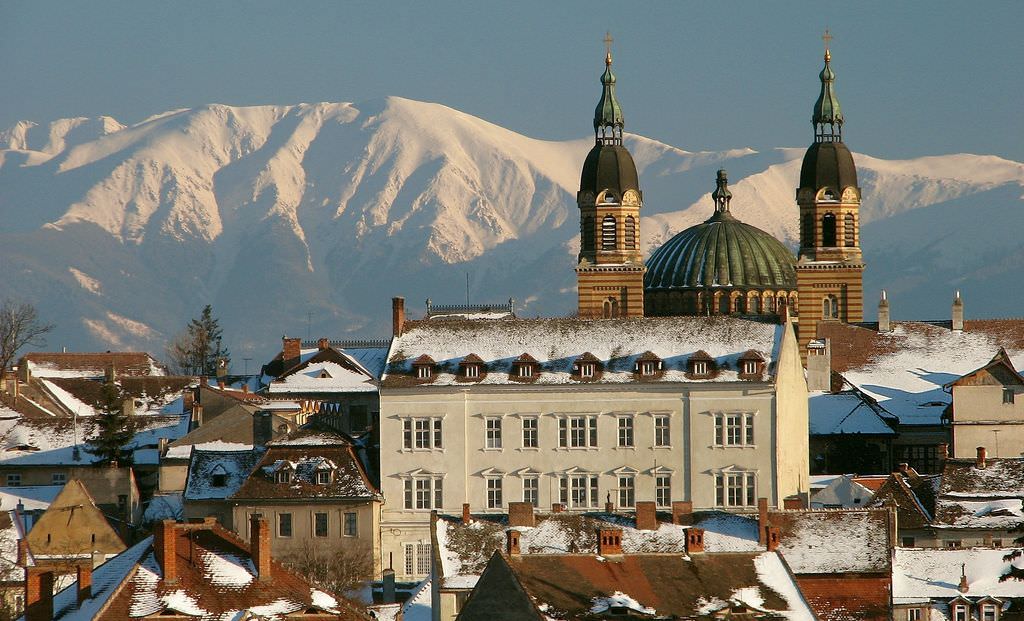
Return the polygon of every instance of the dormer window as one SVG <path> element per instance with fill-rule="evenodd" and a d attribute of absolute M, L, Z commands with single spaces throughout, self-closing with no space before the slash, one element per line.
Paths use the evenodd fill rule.
<path fill-rule="evenodd" d="M 592 380 L 597 378 L 600 370 L 598 358 L 589 352 L 586 352 L 573 362 L 571 370 L 574 379 L 582 381 Z"/>
<path fill-rule="evenodd" d="M 595 374 L 595 367 L 594 363 L 586 362 L 579 364 L 579 373 L 581 377 L 586 378 L 593 378 Z"/>
<path fill-rule="evenodd" d="M 480 373 L 480 369 L 479 365 L 473 364 L 464 365 L 464 377 L 470 379 L 474 379 L 479 378 Z"/>
<path fill-rule="evenodd" d="M 275 473 L 275 483 L 291 483 L 291 471 L 288 469 L 281 469 Z"/>
<path fill-rule="evenodd" d="M 219 464 L 213 468 L 211 472 L 211 485 L 214 487 L 226 487 L 227 483 L 227 474 L 226 469 L 221 465 Z"/>
<path fill-rule="evenodd" d="M 517 376 L 521 378 L 529 378 L 533 377 L 533 369 L 532 365 L 528 364 L 518 364 L 517 367 Z"/>
<path fill-rule="evenodd" d="M 331 483 L 331 472 L 328 470 L 323 470 L 316 473 L 316 483 L 320 485 L 325 485 Z"/>
<path fill-rule="evenodd" d="M 714 368 L 714 363 L 713 358 L 706 352 L 701 350 L 691 355 L 687 363 L 687 371 L 691 376 L 699 378 L 705 378 L 710 376 Z"/>
<path fill-rule="evenodd" d="M 463 379 L 470 380 L 476 380 L 481 378 L 484 373 L 484 364 L 482 359 L 475 354 L 471 353 L 464 358 L 459 364 L 460 369 L 459 374 Z"/>
<path fill-rule="evenodd" d="M 742 373 L 745 375 L 753 375 L 757 373 L 758 369 L 758 363 L 755 361 L 748 360 L 742 362 Z"/>
<path fill-rule="evenodd" d="M 692 374 L 697 375 L 703 376 L 708 374 L 708 363 L 705 361 L 696 361 L 692 363 Z"/>
<path fill-rule="evenodd" d="M 662 362 L 660 358 L 648 350 L 638 358 L 636 363 L 635 370 L 640 377 L 652 377 L 658 375 L 662 369 Z"/>
<path fill-rule="evenodd" d="M 738 363 L 739 374 L 741 379 L 759 379 L 763 371 L 765 362 L 763 357 L 757 351 L 749 350 L 740 357 Z"/>
<path fill-rule="evenodd" d="M 511 379 L 524 380 L 529 380 L 535 378 L 538 373 L 538 368 L 539 364 L 535 358 L 528 353 L 524 353 L 512 362 L 511 375 Z"/>
<path fill-rule="evenodd" d="M 432 372 L 431 367 L 424 365 L 416 367 L 416 375 L 418 379 L 430 379 Z"/>
<path fill-rule="evenodd" d="M 431 380 L 434 376 L 435 361 L 429 356 L 425 354 L 414 360 L 412 364 L 415 377 L 420 380 Z"/>

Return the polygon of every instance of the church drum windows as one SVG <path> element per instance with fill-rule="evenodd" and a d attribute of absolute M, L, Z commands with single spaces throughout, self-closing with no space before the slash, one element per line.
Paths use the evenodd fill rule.
<path fill-rule="evenodd" d="M 844 216 L 844 245 L 847 247 L 855 247 L 856 245 L 855 232 L 856 231 L 854 214 L 849 213 Z"/>
<path fill-rule="evenodd" d="M 601 250 L 616 250 L 616 221 L 613 215 L 607 215 L 602 219 L 601 242 Z"/>
<path fill-rule="evenodd" d="M 636 220 L 631 216 L 627 216 L 625 223 L 625 248 L 628 250 L 633 250 L 637 248 L 636 239 Z"/>

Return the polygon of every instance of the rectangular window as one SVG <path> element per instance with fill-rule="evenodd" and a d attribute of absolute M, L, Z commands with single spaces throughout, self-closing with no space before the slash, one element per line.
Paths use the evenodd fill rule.
<path fill-rule="evenodd" d="M 583 378 L 593 378 L 595 374 L 595 365 L 592 363 L 580 363 L 579 367 L 580 371 L 580 376 Z"/>
<path fill-rule="evenodd" d="M 992 604 L 983 604 L 981 612 L 981 621 L 996 621 L 997 615 L 996 610 L 997 612 L 996 606 Z"/>
<path fill-rule="evenodd" d="M 320 471 L 316 473 L 316 480 L 317 484 L 325 485 L 330 483 L 331 479 L 331 471 Z"/>
<path fill-rule="evenodd" d="M 404 561 L 405 559 L 404 567 L 406 576 L 411 576 L 415 574 L 415 544 L 407 543 L 404 546 Z"/>
<path fill-rule="evenodd" d="M 489 449 L 502 449 L 502 419 L 497 417 L 492 417 L 485 420 L 486 431 L 485 446 Z"/>
<path fill-rule="evenodd" d="M 626 416 L 622 416 L 618 418 L 618 447 L 634 447 L 634 421 L 632 417 Z"/>
<path fill-rule="evenodd" d="M 631 508 L 635 506 L 635 478 L 631 475 L 622 475 L 618 477 L 618 506 L 621 508 Z"/>
<path fill-rule="evenodd" d="M 748 361 L 743 361 L 743 374 L 748 375 L 753 375 L 757 373 L 758 363 L 755 361 Z"/>
<path fill-rule="evenodd" d="M 538 439 L 538 419 L 534 417 L 522 419 L 522 429 L 523 435 L 522 442 L 523 448 L 536 448 L 539 446 Z"/>
<path fill-rule="evenodd" d="M 314 515 L 314 537 L 328 537 L 328 513 L 316 512 Z"/>
<path fill-rule="evenodd" d="M 346 512 L 344 515 L 344 528 L 343 532 L 344 536 L 354 537 L 358 535 L 358 517 L 356 512 Z"/>
<path fill-rule="evenodd" d="M 523 501 L 531 504 L 535 507 L 539 507 L 539 481 L 537 477 L 528 477 L 523 479 Z"/>
<path fill-rule="evenodd" d="M 671 474 L 658 474 L 655 479 L 656 504 L 660 507 L 667 507 L 671 506 Z"/>
<path fill-rule="evenodd" d="M 654 444 L 657 447 L 667 447 L 671 445 L 670 434 L 670 417 L 666 415 L 656 415 L 654 418 L 654 429 L 655 433 Z"/>
<path fill-rule="evenodd" d="M 754 442 L 754 416 L 750 413 L 729 413 L 727 414 L 716 414 L 715 419 L 715 445 L 720 446 L 752 446 Z"/>
<path fill-rule="evenodd" d="M 599 502 L 598 483 L 598 475 L 578 474 L 561 479 L 560 485 L 561 497 L 561 502 L 572 508 L 596 508 Z"/>
<path fill-rule="evenodd" d="M 403 449 L 442 449 L 442 420 L 439 416 L 433 418 L 410 418 L 403 420 Z"/>
<path fill-rule="evenodd" d="M 427 365 L 420 365 L 416 367 L 417 379 L 429 379 L 431 376 L 431 367 Z"/>
<path fill-rule="evenodd" d="M 639 367 L 640 375 L 645 376 L 652 376 L 656 374 L 658 370 L 658 363 L 655 361 L 643 361 L 639 363 Z"/>
<path fill-rule="evenodd" d="M 1002 392 L 1002 402 L 1005 404 L 1014 404 L 1015 400 L 1015 396 L 1013 388 L 1004 388 Z"/>
<path fill-rule="evenodd" d="M 716 474 L 716 502 L 718 506 L 727 507 L 747 507 L 756 505 L 756 474 L 752 472 L 732 472 Z"/>
<path fill-rule="evenodd" d="M 962 547 L 962 540 L 945 540 L 944 542 L 946 548 L 955 549 Z"/>
<path fill-rule="evenodd" d="M 480 369 L 479 365 L 475 364 L 468 364 L 464 366 L 464 377 L 472 379 L 479 378 L 480 373 Z"/>
<path fill-rule="evenodd" d="M 10 487 L 14 487 L 21 486 L 21 473 L 12 473 L 6 475 L 6 485 Z"/>
<path fill-rule="evenodd" d="M 442 509 L 442 477 L 437 477 L 423 477 L 406 479 L 404 483 L 404 505 L 406 509 Z"/>
<path fill-rule="evenodd" d="M 597 416 L 569 416 L 559 419 L 559 447 L 578 448 L 597 447 Z"/>
<path fill-rule="evenodd" d="M 490 509 L 499 509 L 503 507 L 502 488 L 503 480 L 500 478 L 487 478 L 487 507 Z"/>
<path fill-rule="evenodd" d="M 523 378 L 531 378 L 533 375 L 533 366 L 530 364 L 520 364 L 517 368 L 518 373 L 518 377 Z"/>
<path fill-rule="evenodd" d="M 921 608 L 908 608 L 907 611 L 906 621 L 920 621 L 921 615 Z"/>
<path fill-rule="evenodd" d="M 967 606 L 962 605 L 954 606 L 954 621 L 969 621 L 968 609 Z"/>
<path fill-rule="evenodd" d="M 285 538 L 292 537 L 293 532 L 292 525 L 292 513 L 278 513 L 278 536 Z"/>
<path fill-rule="evenodd" d="M 708 365 L 706 361 L 696 361 L 692 363 L 692 371 L 693 375 L 702 376 L 708 374 Z"/>
<path fill-rule="evenodd" d="M 404 567 L 407 576 L 425 575 L 430 573 L 431 551 L 431 545 L 428 543 L 404 543 L 405 558 Z"/>
<path fill-rule="evenodd" d="M 52 473 L 51 478 L 51 485 L 64 485 L 66 482 L 66 473 L 60 472 L 56 473 Z"/>

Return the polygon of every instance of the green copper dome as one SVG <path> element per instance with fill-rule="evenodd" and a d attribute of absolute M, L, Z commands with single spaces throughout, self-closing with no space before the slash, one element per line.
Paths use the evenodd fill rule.
<path fill-rule="evenodd" d="M 826 50 L 824 59 L 825 65 L 819 75 L 821 86 L 820 94 L 814 105 L 812 116 L 812 122 L 816 131 L 816 137 L 819 141 L 824 140 L 834 140 L 841 141 L 841 131 L 844 120 L 840 104 L 834 89 L 835 75 L 830 66 L 830 52 Z"/>
<path fill-rule="evenodd" d="M 601 78 L 603 89 L 601 97 L 595 109 L 594 127 L 595 131 L 603 127 L 624 127 L 624 121 L 622 108 L 616 97 L 615 90 L 616 78 L 611 69 L 611 57 L 609 53 L 606 59 L 606 69 Z"/>
<path fill-rule="evenodd" d="M 731 194 L 728 189 L 725 170 L 718 172 L 717 188 L 713 195 L 716 205 L 715 213 L 705 222 L 680 232 L 652 253 L 646 264 L 645 291 L 701 289 L 779 289 L 792 290 L 796 288 L 795 259 L 791 251 L 771 235 L 753 226 L 743 223 L 729 213 Z"/>

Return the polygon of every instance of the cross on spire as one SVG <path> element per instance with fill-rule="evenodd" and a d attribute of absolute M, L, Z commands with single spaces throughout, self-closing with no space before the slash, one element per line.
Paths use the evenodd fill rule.
<path fill-rule="evenodd" d="M 607 31 L 603 41 L 604 41 L 606 49 L 606 64 L 611 64 L 611 46 L 613 42 L 613 39 L 609 31 Z"/>
<path fill-rule="evenodd" d="M 825 59 L 830 61 L 830 41 L 834 38 L 830 31 L 827 26 L 821 38 L 823 39 L 825 50 Z"/>

